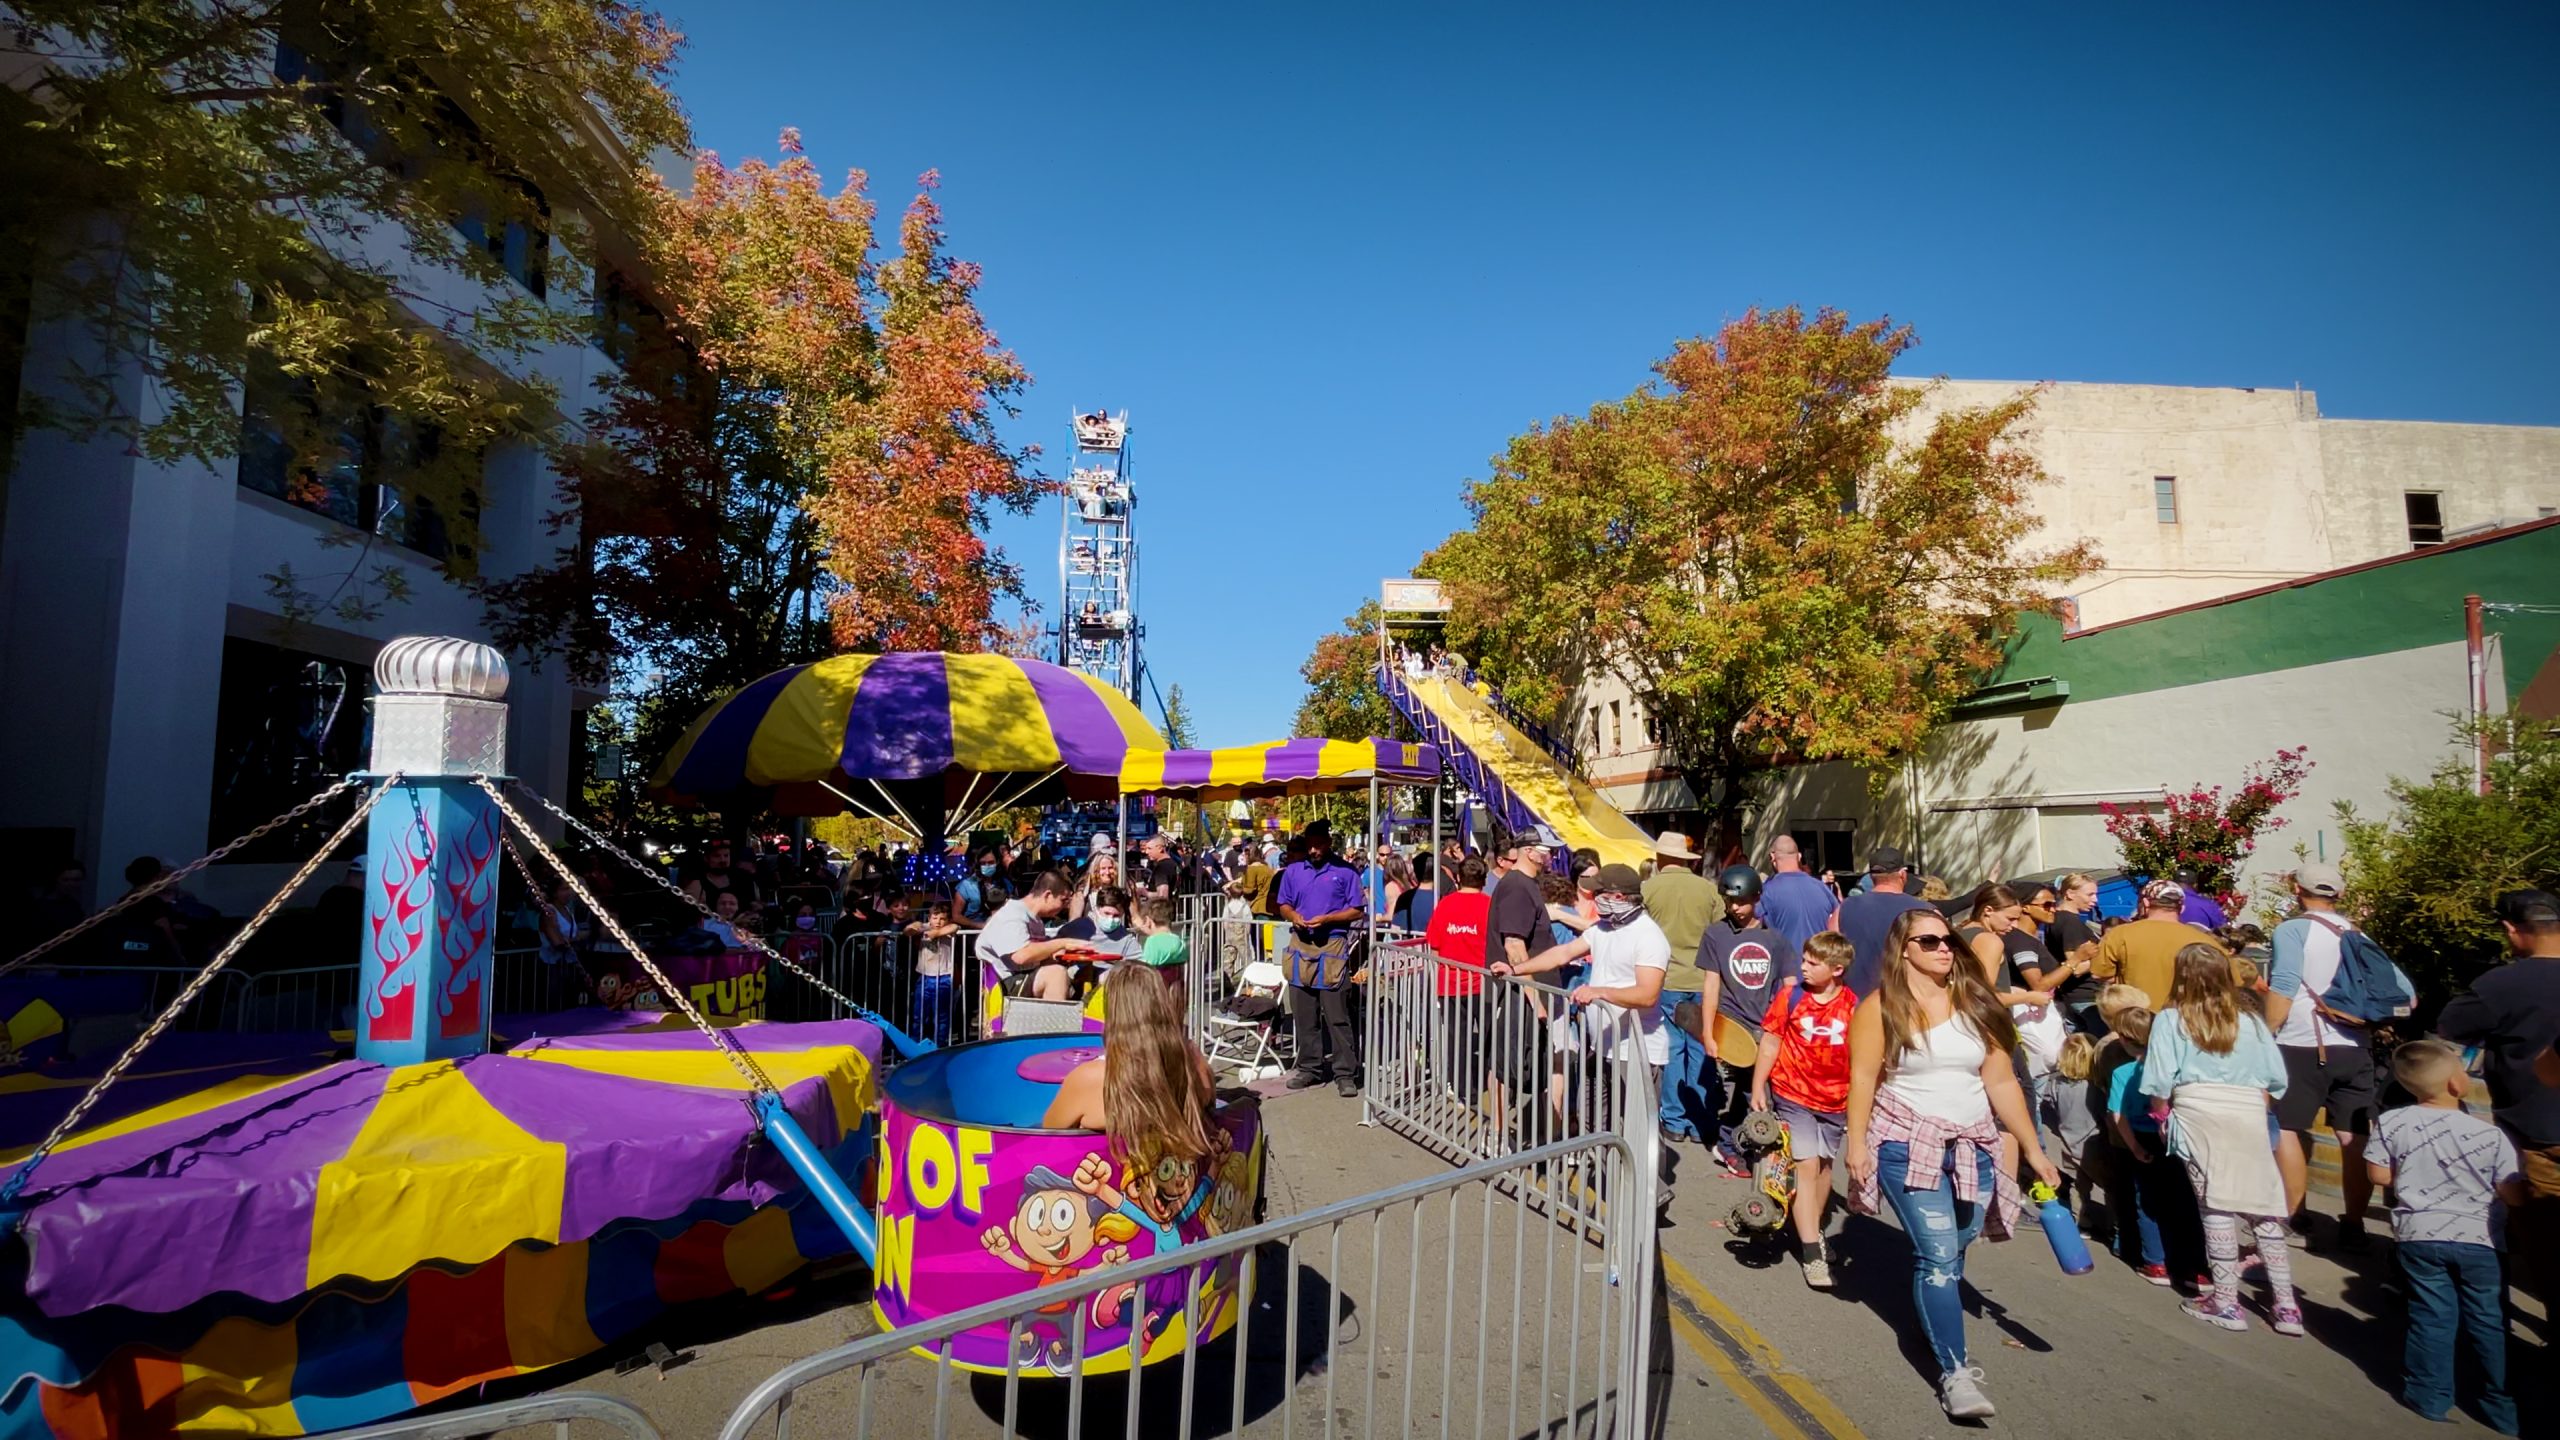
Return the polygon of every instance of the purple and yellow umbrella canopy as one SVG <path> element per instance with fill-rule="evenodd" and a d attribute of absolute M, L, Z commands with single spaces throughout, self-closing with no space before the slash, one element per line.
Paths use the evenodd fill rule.
<path fill-rule="evenodd" d="M 962 828 L 973 815 L 1012 805 L 1113 797 L 1131 750 L 1164 750 L 1166 741 L 1127 698 L 1090 676 L 1045 662 L 988 654 L 899 652 L 876 655 L 845 655 L 772 673 L 731 693 L 699 718 L 653 777 L 652 791 L 678 803 L 743 799 L 788 814 L 833 814 L 851 807 L 870 811 L 920 833 Z"/>
<path fill-rule="evenodd" d="M 695 1031 L 651 1031 L 535 1039 L 506 1052 L 397 1068 L 347 1060 L 288 1075 L 241 1076 L 77 1133 L 51 1155 L 25 1194 L 26 1294 L 48 1316 L 73 1316 L 104 1305 L 164 1314 L 217 1294 L 275 1303 L 340 1282 L 390 1282 L 422 1265 L 475 1266 L 526 1240 L 562 1245 L 594 1237 L 615 1221 L 675 1218 L 707 1200 L 767 1204 L 800 1184 L 759 1131 L 740 1074 Z M 857 1129 L 872 1097 L 881 1033 L 865 1021 L 753 1025 L 733 1031 L 812 1139 L 829 1148 Z"/>
<path fill-rule="evenodd" d="M 1120 790 L 1130 794 L 1164 794 L 1209 801 L 1323 794 L 1365 786 L 1372 778 L 1383 784 L 1431 784 L 1439 777 L 1440 757 L 1432 745 L 1373 738 L 1360 741 L 1297 738 L 1265 744 L 1209 750 L 1132 750 L 1120 770 Z"/>

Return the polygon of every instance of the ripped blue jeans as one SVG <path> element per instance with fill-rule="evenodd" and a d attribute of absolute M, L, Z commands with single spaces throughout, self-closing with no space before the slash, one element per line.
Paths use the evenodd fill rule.
<path fill-rule="evenodd" d="M 1961 1289 L 1964 1249 L 1981 1234 L 1987 1214 L 1986 1204 L 1957 1201 L 1954 1188 L 1955 1147 L 1950 1147 L 1936 1188 L 1913 1191 L 1906 1186 L 1910 1162 L 1909 1145 L 1901 1141 L 1886 1141 L 1878 1149 L 1877 1178 L 1881 1194 L 1914 1247 L 1913 1286 L 1915 1307 L 1942 1374 L 1966 1365 Z M 1990 1153 L 1979 1153 L 1978 1159 L 1978 1193 L 1987 1198 L 1994 1193 L 1996 1164 Z"/>

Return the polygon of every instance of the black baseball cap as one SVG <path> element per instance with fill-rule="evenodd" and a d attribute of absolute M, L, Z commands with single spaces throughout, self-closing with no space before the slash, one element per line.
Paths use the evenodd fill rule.
<path fill-rule="evenodd" d="M 1879 846 L 1871 851 L 1868 866 L 1868 874 L 1883 875 L 1904 871 L 1910 869 L 1908 860 L 1898 849 L 1888 846 Z"/>

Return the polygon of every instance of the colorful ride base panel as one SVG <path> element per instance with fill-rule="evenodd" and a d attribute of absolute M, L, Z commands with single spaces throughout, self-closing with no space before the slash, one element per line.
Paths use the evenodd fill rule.
<path fill-rule="evenodd" d="M 1262 1142 L 1259 1114 L 1248 1107 L 1221 1107 L 1215 1136 L 1222 1148 L 1206 1167 L 1177 1162 L 1141 1176 L 1122 1169 L 1101 1133 L 1037 1128 L 1068 1062 L 1099 1053 L 1090 1036 L 1066 1034 L 985 1041 L 936 1052 L 903 1066 L 889 1081 L 883 1101 L 875 1309 L 884 1328 L 912 1324 L 1207 1240 L 1250 1224 L 1259 1189 Z M 1003 1373 L 1010 1357 L 1026 1374 L 1117 1373 L 1174 1355 L 1187 1345 L 1185 1304 L 1195 1302 L 1202 1344 L 1232 1329 L 1239 1311 L 1237 1259 L 1229 1258 L 1110 1288 L 1087 1300 L 1047 1307 L 1020 1322 L 1012 1357 L 1004 1323 L 964 1332 L 951 1341 L 951 1361 L 967 1371 Z"/>
<path fill-rule="evenodd" d="M 675 1222 L 618 1226 L 590 1240 L 555 1246 L 524 1243 L 461 1273 L 422 1266 L 388 1285 L 327 1289 L 278 1305 L 236 1307 L 209 1317 L 206 1305 L 165 1317 L 102 1310 L 61 1325 L 43 1342 L 0 1315 L 0 1358 L 15 1383 L 0 1399 L 0 1440 L 99 1440 L 161 1434 L 304 1435 L 385 1419 L 486 1382 L 527 1374 L 589 1355 L 684 1304 L 762 1292 L 807 1267 L 849 1253 L 844 1235 L 804 1193 L 783 1206 L 714 1202 Z M 845 1173 L 857 1173 L 869 1157 L 867 1132 L 832 1157 Z"/>

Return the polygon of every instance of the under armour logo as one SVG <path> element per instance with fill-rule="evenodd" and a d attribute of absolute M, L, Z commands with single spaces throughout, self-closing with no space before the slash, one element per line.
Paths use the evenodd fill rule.
<path fill-rule="evenodd" d="M 1837 1046 L 1845 1044 L 1845 1038 L 1848 1022 L 1845 1018 L 1835 1018 L 1828 1021 L 1818 1021 L 1811 1017 L 1803 1017 L 1798 1020 L 1798 1030 L 1808 1042 L 1819 1041 L 1828 1045 Z"/>

